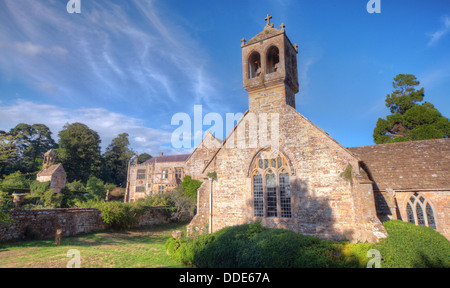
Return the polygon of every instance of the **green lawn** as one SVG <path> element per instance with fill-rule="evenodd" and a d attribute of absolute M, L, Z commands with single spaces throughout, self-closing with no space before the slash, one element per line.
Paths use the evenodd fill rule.
<path fill-rule="evenodd" d="M 65 268 L 71 259 L 67 257 L 67 252 L 72 249 L 76 249 L 80 252 L 81 260 L 81 268 L 119 268 L 150 267 L 148 268 L 166 267 L 181 268 L 186 266 L 176 262 L 169 257 L 164 249 L 164 245 L 167 239 L 171 237 L 171 232 L 175 230 L 187 231 L 185 230 L 187 223 L 175 223 L 137 229 L 121 232 L 102 232 L 67 238 L 63 238 L 61 246 L 54 245 L 53 240 L 27 241 L 4 243 L 0 243 L 0 268 Z"/>

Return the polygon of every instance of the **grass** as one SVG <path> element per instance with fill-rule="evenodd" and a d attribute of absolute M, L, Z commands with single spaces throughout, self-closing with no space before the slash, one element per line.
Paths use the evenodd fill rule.
<path fill-rule="evenodd" d="M 67 257 L 67 252 L 72 249 L 79 250 L 81 257 L 81 268 L 182 268 L 187 267 L 171 259 L 166 253 L 164 246 L 165 242 L 171 237 L 171 232 L 175 230 L 185 231 L 187 223 L 174 223 L 154 226 L 120 232 L 110 232 L 106 231 L 79 236 L 64 238 L 60 246 L 54 244 L 52 240 L 22 241 L 18 242 L 0 243 L 0 268 L 65 268 L 71 259 Z"/>

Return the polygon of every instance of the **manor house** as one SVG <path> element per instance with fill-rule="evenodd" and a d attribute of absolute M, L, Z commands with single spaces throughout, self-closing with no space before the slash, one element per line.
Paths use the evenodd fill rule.
<path fill-rule="evenodd" d="M 248 91 L 249 108 L 234 128 L 223 141 L 209 134 L 191 155 L 158 156 L 142 164 L 129 165 L 126 201 L 132 201 L 156 193 L 161 193 L 178 185 L 185 174 L 204 182 L 198 191 L 197 213 L 188 226 L 188 233 L 211 233 L 228 226 L 259 221 L 266 227 L 284 228 L 307 235 L 312 235 L 325 239 L 375 242 L 388 236 L 381 222 L 390 219 L 399 219 L 435 229 L 450 239 L 450 226 L 447 219 L 450 211 L 450 139 L 431 140 L 350 148 L 345 148 L 295 109 L 295 95 L 299 90 L 297 63 L 298 45 L 293 45 L 287 36 L 283 23 L 278 30 L 271 24 L 269 15 L 264 30 L 248 41 L 241 40 L 244 89 Z M 212 173 L 218 177 L 208 177 Z"/>

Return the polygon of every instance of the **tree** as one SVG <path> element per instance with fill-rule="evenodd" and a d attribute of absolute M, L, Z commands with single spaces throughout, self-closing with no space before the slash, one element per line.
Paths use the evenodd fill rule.
<path fill-rule="evenodd" d="M 424 99 L 424 88 L 417 90 L 414 88 L 420 84 L 414 75 L 408 74 L 399 74 L 394 79 L 393 86 L 395 90 L 386 96 L 386 105 L 390 110 L 392 114 L 387 116 L 386 119 L 379 118 L 373 133 L 374 141 L 377 144 L 429 139 L 446 138 L 450 137 L 450 123 L 449 119 L 445 117 L 430 103 L 426 102 L 419 104 Z"/>
<path fill-rule="evenodd" d="M 1 131 L 0 134 L 0 176 L 4 174 L 6 166 L 10 163 L 12 159 L 17 158 L 17 154 L 18 150 L 17 146 L 20 136 L 21 135 L 12 135 L 12 134 Z"/>
<path fill-rule="evenodd" d="M 81 123 L 74 123 L 72 124 L 66 124 L 59 133 L 59 147 L 57 150 L 57 159 L 62 163 L 67 174 L 67 178 L 68 182 L 72 182 L 76 180 L 80 180 L 85 184 L 91 175 L 96 176 L 100 174 L 101 155 L 100 150 L 100 145 L 101 141 L 98 133 Z"/>
<path fill-rule="evenodd" d="M 152 156 L 146 153 L 141 153 L 143 154 L 139 154 L 138 157 L 138 163 L 143 163 L 152 158 Z"/>
<path fill-rule="evenodd" d="M 56 148 L 56 144 L 52 137 L 52 133 L 46 125 L 42 124 L 35 124 L 31 125 L 23 123 L 20 123 L 10 131 L 11 134 L 19 137 L 18 154 L 19 159 L 15 168 L 24 172 L 33 172 L 37 170 L 40 163 L 36 159 L 42 159 L 45 152 L 53 148 Z"/>
<path fill-rule="evenodd" d="M 107 147 L 106 151 L 103 156 L 104 165 L 103 178 L 105 181 L 116 184 L 118 186 L 122 186 L 126 183 L 127 177 L 127 166 L 131 157 L 132 157 L 134 153 L 129 147 L 130 144 L 128 138 L 129 135 L 126 133 L 122 133 L 112 140 L 111 144 Z"/>

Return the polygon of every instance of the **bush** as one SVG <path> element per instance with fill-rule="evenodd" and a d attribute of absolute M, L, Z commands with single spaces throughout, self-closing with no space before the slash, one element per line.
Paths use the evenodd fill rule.
<path fill-rule="evenodd" d="M 13 200 L 13 196 L 6 192 L 1 192 L 0 190 L 0 211 L 3 210 L 8 210 L 14 207 Z"/>
<path fill-rule="evenodd" d="M 0 225 L 6 225 L 4 226 L 10 225 L 13 221 L 10 216 L 10 215 L 5 213 L 1 211 L 0 212 Z"/>
<path fill-rule="evenodd" d="M 288 230 L 263 228 L 259 222 L 224 228 L 212 234 L 204 234 L 195 239 L 185 239 L 181 240 L 169 239 L 166 244 L 171 258 L 182 263 L 204 268 L 309 268 L 342 267 L 365 268 L 369 260 L 366 253 L 373 248 L 381 252 L 381 267 L 385 268 L 394 267 L 404 268 L 415 267 L 450 267 L 450 242 L 443 236 L 432 229 L 415 225 L 396 220 L 383 223 L 389 234 L 387 238 L 376 244 L 366 243 L 351 243 L 345 242 L 337 243 L 320 239 L 316 237 L 298 234 Z"/>
<path fill-rule="evenodd" d="M 88 201 L 80 203 L 80 207 L 89 208 L 93 208 L 97 209 L 101 212 L 102 220 L 109 228 L 120 230 L 130 228 L 136 223 L 137 219 L 136 217 L 137 213 L 136 208 L 131 205 L 127 203 L 117 202 L 111 202 L 92 200 L 88 200 Z"/>
<path fill-rule="evenodd" d="M 385 268 L 430 268 L 435 267 L 450 268 L 450 242 L 442 235 L 430 228 L 416 225 L 398 220 L 393 220 L 382 223 L 390 236 L 374 246 L 380 251 L 382 260 L 380 265 Z"/>
<path fill-rule="evenodd" d="M 19 171 L 17 171 L 5 177 L 5 178 L 1 183 L 1 189 L 6 192 L 14 192 L 16 188 L 17 189 L 29 189 L 32 181 L 28 179 L 27 179 L 26 175 L 23 174 Z"/>
<path fill-rule="evenodd" d="M 106 195 L 106 190 L 103 181 L 93 176 L 90 176 L 88 180 L 86 186 L 86 192 L 93 195 L 97 200 L 101 200 L 105 199 Z"/>
<path fill-rule="evenodd" d="M 51 182 L 50 181 L 46 182 L 33 181 L 30 186 L 30 193 L 34 196 L 39 196 L 43 195 L 45 191 L 47 191 L 50 187 Z"/>
<path fill-rule="evenodd" d="M 70 183 L 68 183 L 66 184 L 66 188 L 72 192 L 86 192 L 86 188 L 82 182 L 80 181 L 74 181 Z"/>
<path fill-rule="evenodd" d="M 63 199 L 64 195 L 60 193 L 54 193 L 53 189 L 51 189 L 44 192 L 40 199 L 40 202 L 47 208 L 61 208 L 61 203 Z"/>
<path fill-rule="evenodd" d="M 181 186 L 184 188 L 184 194 L 189 197 L 195 200 L 196 202 L 197 196 L 197 189 L 201 186 L 202 182 L 191 178 L 190 176 L 185 176 L 183 179 Z"/>

